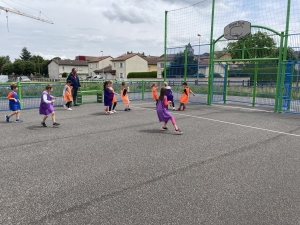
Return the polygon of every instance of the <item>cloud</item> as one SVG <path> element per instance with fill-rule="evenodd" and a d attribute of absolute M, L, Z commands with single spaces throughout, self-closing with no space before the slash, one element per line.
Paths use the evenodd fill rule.
<path fill-rule="evenodd" d="M 34 52 L 34 55 L 38 55 L 44 58 L 45 59 L 51 60 L 52 59 L 56 57 L 60 57 L 63 61 L 65 59 L 69 59 L 67 56 L 63 55 L 61 56 L 57 55 L 45 54 L 37 52 Z"/>
<path fill-rule="evenodd" d="M 127 8 L 123 4 L 122 7 L 119 1 L 119 4 L 113 2 L 111 6 L 112 6 L 111 9 L 108 9 L 102 13 L 107 18 L 112 21 L 127 22 L 134 24 L 145 23 L 151 23 L 151 21 L 150 16 L 146 13 L 133 7 Z"/>

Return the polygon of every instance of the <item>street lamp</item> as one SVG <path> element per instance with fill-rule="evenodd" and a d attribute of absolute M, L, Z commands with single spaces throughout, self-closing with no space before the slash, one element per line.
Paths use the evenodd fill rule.
<path fill-rule="evenodd" d="M 199 49 L 198 62 L 198 66 L 197 77 L 197 81 L 199 77 L 200 63 L 201 59 L 200 54 L 200 44 L 201 34 L 196 35 L 199 37 Z"/>
<path fill-rule="evenodd" d="M 101 49 L 102 55 L 102 65 L 103 75 L 103 79 L 104 77 L 104 73 L 103 60 L 103 51 Z"/>

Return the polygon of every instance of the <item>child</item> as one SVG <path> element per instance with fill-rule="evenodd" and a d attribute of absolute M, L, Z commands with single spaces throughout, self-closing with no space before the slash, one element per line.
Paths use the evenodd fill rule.
<path fill-rule="evenodd" d="M 70 107 L 73 100 L 72 93 L 72 85 L 71 87 L 72 82 L 71 80 L 67 80 L 66 84 L 63 91 L 63 99 L 67 102 L 65 103 L 67 104 L 63 105 L 65 109 L 69 110 L 73 110 Z"/>
<path fill-rule="evenodd" d="M 130 107 L 130 102 L 128 96 L 129 91 L 130 93 L 130 89 L 128 86 L 126 89 L 126 82 L 122 82 L 122 84 L 121 97 L 125 105 L 125 110 L 123 111 L 127 111 L 131 110 Z"/>
<path fill-rule="evenodd" d="M 19 120 L 20 114 L 20 103 L 18 98 L 17 89 L 18 91 L 18 86 L 15 84 L 11 84 L 11 91 L 9 93 L 7 97 L 9 100 L 9 107 L 11 111 L 13 111 L 10 115 L 6 115 L 5 118 L 6 118 L 6 122 L 9 122 L 10 117 L 14 115 L 16 115 L 16 119 L 15 121 L 16 123 L 23 122 L 20 118 Z"/>
<path fill-rule="evenodd" d="M 111 112 L 112 106 L 112 102 L 114 95 L 114 94 L 112 90 L 111 91 L 112 83 L 111 81 L 105 81 L 104 84 L 104 101 L 105 111 L 107 115 L 113 114 L 112 110 Z"/>
<path fill-rule="evenodd" d="M 175 120 L 175 118 L 168 112 L 167 107 L 170 102 L 170 101 L 167 100 L 167 95 L 166 97 L 167 89 L 164 87 L 162 87 L 160 93 L 160 94 L 156 108 L 157 113 L 159 121 L 162 122 L 164 122 L 164 126 L 162 128 L 163 131 L 169 130 L 168 129 L 166 126 L 169 120 L 171 120 L 173 125 L 175 129 L 175 133 L 180 134 L 182 134 L 182 132 L 177 126 Z"/>
<path fill-rule="evenodd" d="M 114 90 L 112 86 L 113 86 L 113 82 L 112 85 L 110 88 L 114 94 L 112 102 L 113 103 L 112 110 L 111 112 L 114 113 L 118 112 L 115 110 L 115 108 L 117 104 L 116 94 L 117 95 L 119 95 L 115 92 L 114 91 Z"/>
<path fill-rule="evenodd" d="M 53 127 L 58 127 L 60 124 L 55 121 L 55 117 L 54 106 L 53 104 L 54 102 L 53 98 L 56 98 L 50 95 L 53 89 L 52 84 L 47 84 L 46 86 L 46 90 L 42 93 L 41 98 L 39 113 L 42 115 L 44 115 L 43 119 L 41 123 L 44 127 L 48 127 L 47 126 L 45 122 L 48 117 L 50 114 L 52 115 Z"/>
<path fill-rule="evenodd" d="M 175 110 L 175 106 L 174 104 L 172 90 L 170 86 L 169 87 L 167 82 L 164 82 L 164 85 L 167 91 L 166 94 L 168 102 L 169 100 L 172 104 L 173 110 Z"/>
<path fill-rule="evenodd" d="M 181 85 L 183 85 L 184 91 L 180 93 L 182 94 L 182 95 L 179 100 L 180 100 L 180 105 L 178 109 L 176 110 L 179 111 L 181 110 L 181 105 L 182 107 L 183 105 L 183 109 L 182 110 L 185 110 L 186 109 L 185 104 L 187 104 L 189 100 L 189 93 L 192 93 L 194 97 L 196 95 L 191 91 L 189 87 L 188 87 L 186 82 L 185 82 Z"/>
<path fill-rule="evenodd" d="M 152 96 L 155 101 L 156 101 L 156 106 L 158 102 L 158 98 L 157 89 L 158 87 L 155 82 L 153 84 L 152 82 L 151 88 L 152 92 Z"/>

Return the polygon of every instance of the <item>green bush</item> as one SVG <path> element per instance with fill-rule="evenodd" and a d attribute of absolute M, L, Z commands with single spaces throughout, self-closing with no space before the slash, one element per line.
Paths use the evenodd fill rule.
<path fill-rule="evenodd" d="M 218 73 L 214 73 L 214 78 L 222 78 L 222 76 Z"/>
<path fill-rule="evenodd" d="M 62 74 L 62 77 L 67 78 L 68 74 L 69 73 L 65 72 Z"/>
<path fill-rule="evenodd" d="M 278 66 L 276 65 L 271 66 L 259 65 L 258 70 L 257 80 L 260 81 L 277 81 L 277 74 Z M 244 68 L 242 72 L 245 74 L 249 74 L 250 78 L 251 82 L 252 81 L 254 80 L 254 76 L 255 70 L 254 66 L 252 67 Z M 291 72 L 294 74 L 293 79 L 293 81 L 296 81 L 296 77 L 297 71 L 295 70 Z"/>
<path fill-rule="evenodd" d="M 151 72 L 132 72 L 128 74 L 127 78 L 157 78 L 157 72 L 155 71 Z"/>
<path fill-rule="evenodd" d="M 240 70 L 230 70 L 228 73 L 228 77 L 250 77 L 250 73 L 248 71 Z"/>

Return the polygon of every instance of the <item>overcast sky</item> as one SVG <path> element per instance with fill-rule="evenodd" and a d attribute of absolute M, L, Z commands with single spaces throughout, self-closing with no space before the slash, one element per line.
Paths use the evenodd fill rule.
<path fill-rule="evenodd" d="M 40 55 L 48 59 L 56 57 L 75 59 L 77 55 L 101 56 L 103 49 L 105 55 L 116 57 L 129 51 L 138 52 L 159 56 L 163 54 L 164 40 L 164 15 L 165 10 L 169 11 L 168 16 L 170 28 L 169 43 L 180 40 L 180 44 L 188 44 L 185 42 L 198 43 L 197 33 L 201 33 L 202 43 L 209 41 L 210 28 L 211 0 L 74 0 L 70 1 L 62 0 L 0 0 L 0 6 L 8 8 L 15 8 L 20 11 L 31 15 L 38 16 L 41 10 L 43 19 L 52 20 L 55 24 L 50 24 L 8 12 L 8 33 L 6 13 L 0 9 L 0 56 L 9 55 L 12 61 L 20 55 L 22 47 L 26 47 L 34 55 Z M 285 0 L 216 0 L 215 33 L 221 34 L 225 25 L 234 21 L 243 19 L 261 25 L 269 25 L 275 28 L 282 27 L 282 22 L 285 18 Z M 292 4 L 291 29 L 300 28 L 299 12 L 300 7 L 292 0 Z M 199 2 L 203 2 L 192 9 L 188 8 L 174 11 L 171 10 L 182 8 Z M 186 22 L 190 23 L 190 28 L 186 30 Z"/>
<path fill-rule="evenodd" d="M 54 24 L 45 23 L 26 17 L 11 13 L 8 13 L 8 33 L 7 25 L 6 13 L 0 9 L 0 21 L 0 55 L 9 55 L 12 60 L 19 57 L 21 50 L 25 45 L 32 54 L 39 54 L 45 58 L 50 59 L 56 56 L 73 59 L 78 55 L 102 56 L 101 50 L 103 50 L 105 55 L 116 57 L 128 51 L 139 52 L 143 52 L 148 55 L 159 55 L 163 54 L 164 29 L 164 11 L 178 8 L 198 2 L 198 0 L 184 0 L 180 1 L 162 0 L 76 0 L 69 1 L 61 0 L 0 0 L 0 6 L 8 8 L 15 8 L 20 11 L 31 15 L 38 16 L 40 11 L 43 13 L 42 18 L 53 21 Z"/>

